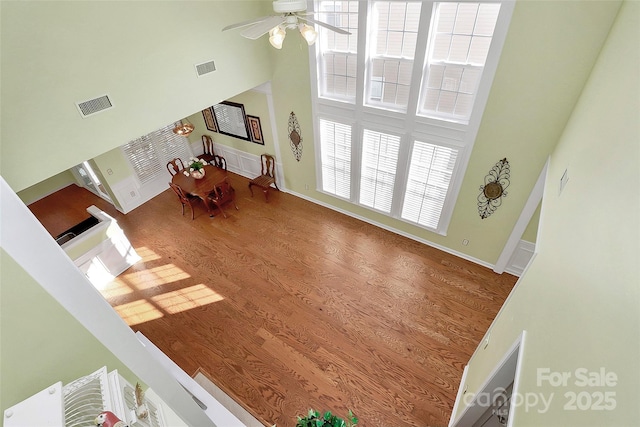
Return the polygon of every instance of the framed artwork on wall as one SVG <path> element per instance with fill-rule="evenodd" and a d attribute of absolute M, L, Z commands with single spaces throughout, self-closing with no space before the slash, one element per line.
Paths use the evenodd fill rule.
<path fill-rule="evenodd" d="M 214 108 L 210 107 L 208 108 L 202 111 L 202 112 L 207 129 L 216 132 L 218 132 L 218 127 L 213 113 L 213 109 Z"/>
<path fill-rule="evenodd" d="M 227 101 L 224 101 L 213 106 L 213 116 L 218 128 L 217 132 L 244 140 L 250 141 L 250 135 L 245 112 L 244 105 Z"/>
<path fill-rule="evenodd" d="M 259 144 L 264 145 L 264 140 L 262 132 L 261 125 L 259 117 L 255 116 L 247 115 L 247 122 L 248 122 L 251 139 L 252 142 Z"/>

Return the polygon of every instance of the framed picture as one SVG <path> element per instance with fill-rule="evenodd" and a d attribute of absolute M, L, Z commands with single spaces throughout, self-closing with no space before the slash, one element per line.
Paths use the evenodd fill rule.
<path fill-rule="evenodd" d="M 244 105 L 227 101 L 224 101 L 213 106 L 213 116 L 218 128 L 217 132 L 223 134 L 245 140 L 250 141 L 249 130 L 245 113 Z"/>
<path fill-rule="evenodd" d="M 208 108 L 202 111 L 202 112 L 207 129 L 216 132 L 218 132 L 218 128 L 215 117 L 213 113 L 213 109 L 214 108 L 210 107 Z"/>
<path fill-rule="evenodd" d="M 252 142 L 259 144 L 264 145 L 264 140 L 263 136 L 259 117 L 255 116 L 247 115 L 247 122 L 248 122 L 251 139 Z"/>

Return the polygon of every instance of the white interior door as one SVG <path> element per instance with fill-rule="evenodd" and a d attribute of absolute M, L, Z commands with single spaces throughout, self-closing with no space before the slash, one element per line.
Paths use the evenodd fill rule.
<path fill-rule="evenodd" d="M 113 203 L 112 200 L 97 175 L 91 167 L 89 163 L 86 161 L 74 167 L 73 170 L 85 188 L 102 198 L 106 200 L 110 203 Z"/>

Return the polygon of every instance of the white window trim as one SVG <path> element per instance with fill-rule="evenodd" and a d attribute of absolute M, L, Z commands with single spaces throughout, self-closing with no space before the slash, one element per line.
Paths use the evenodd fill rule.
<path fill-rule="evenodd" d="M 464 124 L 451 120 L 419 116 L 415 115 L 420 95 L 417 91 L 412 91 L 407 110 L 413 114 L 375 108 L 365 103 L 365 61 L 367 26 L 366 17 L 369 12 L 359 13 L 358 30 L 358 67 L 355 105 L 344 101 L 325 98 L 319 95 L 318 86 L 317 62 L 319 55 L 319 48 L 309 50 L 312 109 L 315 142 L 316 182 L 316 191 L 341 200 L 345 199 L 323 191 L 321 186 L 322 174 L 320 134 L 318 123 L 318 117 L 352 125 L 352 134 L 361 136 L 364 122 L 376 122 L 375 128 L 393 133 L 398 133 L 398 126 L 392 126 L 400 117 L 404 117 L 404 127 L 408 136 L 403 136 L 398 161 L 398 170 L 396 174 L 396 186 L 400 180 L 405 184 L 413 140 L 419 140 L 459 149 L 458 157 L 440 217 L 439 223 L 436 229 L 421 226 L 400 218 L 404 196 L 394 199 L 390 218 L 446 236 L 482 118 L 482 113 L 486 105 L 515 5 L 515 0 L 495 1 L 501 4 L 501 9 L 494 31 L 491 47 L 488 54 L 468 124 Z M 421 20 L 412 78 L 412 85 L 416 79 L 420 81 L 425 60 L 428 28 L 423 25 L 423 20 L 431 20 L 434 1 L 423 1 L 422 5 Z M 358 203 L 360 178 L 361 156 L 361 141 L 354 139 L 352 143 L 352 170 L 351 203 L 358 207 L 375 212 L 381 212 Z M 467 0 L 458 0 L 458 2 L 479 2 Z M 316 10 L 316 4 L 311 7 Z"/>
<path fill-rule="evenodd" d="M 445 231 L 442 235 L 446 235 L 446 231 L 449 227 L 454 207 L 460 191 L 465 173 L 467 169 L 471 154 L 479 129 L 492 84 L 498 65 L 515 5 L 515 0 L 506 0 L 501 2 L 501 10 L 494 30 L 492 42 L 479 85 L 464 140 L 463 139 L 465 149 L 460 152 L 461 156 L 458 164 L 459 170 L 451 184 L 451 200 L 454 201 L 447 212 L 443 210 L 439 227 Z"/>
<path fill-rule="evenodd" d="M 323 182 L 322 177 L 323 171 L 321 159 L 316 163 L 321 168 L 317 170 L 318 179 L 316 179 L 317 186 L 316 190 L 324 194 L 353 203 L 353 178 L 354 176 L 353 171 L 350 175 L 350 193 L 349 197 L 345 197 L 324 190 L 320 183 Z M 340 124 L 349 126 L 351 130 L 351 151 L 350 155 L 351 161 L 351 170 L 353 170 L 353 155 L 354 153 L 353 140 L 355 121 L 351 120 L 344 120 L 344 118 L 321 116 L 323 117 L 318 117 L 318 125 L 321 119 Z M 321 136 L 318 136 L 316 145 L 321 146 Z M 321 155 L 321 147 L 316 148 L 316 155 Z M 320 131 L 320 126 L 318 126 L 318 130 Z"/>

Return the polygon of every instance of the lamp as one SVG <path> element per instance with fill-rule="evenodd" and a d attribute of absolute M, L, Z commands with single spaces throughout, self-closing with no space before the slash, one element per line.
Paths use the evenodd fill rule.
<path fill-rule="evenodd" d="M 307 41 L 308 45 L 313 45 L 315 42 L 317 38 L 317 33 L 314 28 L 306 24 L 301 23 L 300 25 L 299 23 L 299 29 L 301 34 L 304 38 Z"/>
<path fill-rule="evenodd" d="M 284 29 L 279 26 L 277 26 L 269 31 L 270 38 L 269 36 L 269 41 L 273 47 L 277 49 L 281 49 L 286 33 Z"/>
<path fill-rule="evenodd" d="M 185 120 L 180 120 L 179 124 L 174 127 L 173 132 L 178 135 L 184 136 L 188 135 L 195 129 L 194 125 L 190 123 L 187 119 L 183 119 Z"/>
<path fill-rule="evenodd" d="M 295 17 L 293 17 L 293 22 L 287 21 L 285 24 L 276 26 L 269 31 L 269 41 L 274 48 L 281 49 L 286 35 L 286 28 L 296 28 Z M 297 26 L 303 38 L 307 41 L 308 45 L 313 45 L 317 38 L 317 33 L 313 27 L 303 23 L 299 23 Z"/>

